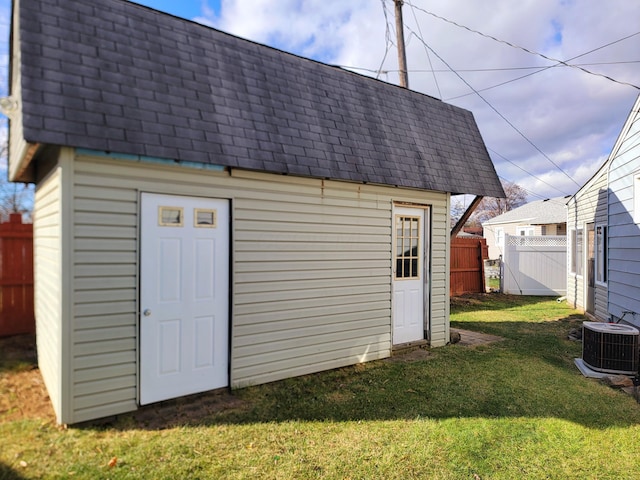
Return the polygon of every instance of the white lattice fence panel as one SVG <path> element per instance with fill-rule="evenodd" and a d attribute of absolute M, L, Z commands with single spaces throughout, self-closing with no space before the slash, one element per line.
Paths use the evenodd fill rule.
<path fill-rule="evenodd" d="M 508 246 L 521 246 L 544 247 L 548 246 L 551 247 L 566 247 L 566 236 L 508 236 Z"/>

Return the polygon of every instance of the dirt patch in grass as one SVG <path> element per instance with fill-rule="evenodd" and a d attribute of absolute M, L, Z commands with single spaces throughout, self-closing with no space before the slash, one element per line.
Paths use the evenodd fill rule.
<path fill-rule="evenodd" d="M 386 358 L 384 361 L 392 363 L 411 363 L 429 359 L 432 354 L 430 351 L 425 348 L 415 348 L 395 353 L 390 357 Z"/>
<path fill-rule="evenodd" d="M 56 423 L 55 415 L 37 363 L 35 335 L 18 335 L 9 337 L 0 338 L 0 422 L 40 419 L 46 422 Z M 155 429 L 168 428 L 179 425 L 192 425 L 206 422 L 207 418 L 220 412 L 245 408 L 247 403 L 224 390 L 203 393 L 142 407 L 136 411 L 131 413 L 99 420 L 93 423 L 104 425 L 117 423 L 128 428 Z"/>
<path fill-rule="evenodd" d="M 17 335 L 9 337 L 0 338 L 0 421 L 12 421 L 24 419 L 41 419 L 47 422 L 55 422 L 55 417 L 51 403 L 39 370 L 36 365 L 35 335 Z"/>
<path fill-rule="evenodd" d="M 36 367 L 25 371 L 0 373 L 0 422 L 11 421 L 26 419 L 41 419 L 47 422 L 55 422 L 55 416 L 46 389 L 39 371 Z"/>
<path fill-rule="evenodd" d="M 486 302 L 486 297 L 492 294 L 482 293 L 472 293 L 459 296 L 451 297 L 450 302 L 451 307 L 459 307 L 480 306 Z"/>

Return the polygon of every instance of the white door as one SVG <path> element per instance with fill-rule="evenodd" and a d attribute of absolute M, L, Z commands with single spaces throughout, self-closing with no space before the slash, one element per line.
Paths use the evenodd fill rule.
<path fill-rule="evenodd" d="M 425 335 L 425 252 L 425 210 L 420 208 L 396 207 L 394 211 L 394 233 L 393 312 L 393 344 L 396 345 L 424 339 Z"/>
<path fill-rule="evenodd" d="M 150 194 L 142 194 L 141 204 L 140 321 L 140 403 L 145 404 L 228 386 L 229 300 L 229 201 L 225 200 Z"/>

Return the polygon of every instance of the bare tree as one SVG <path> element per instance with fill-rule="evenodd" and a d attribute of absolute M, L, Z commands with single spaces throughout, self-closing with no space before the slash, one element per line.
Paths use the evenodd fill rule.
<path fill-rule="evenodd" d="M 525 204 L 527 199 L 527 193 L 525 189 L 516 183 L 502 181 L 502 185 L 506 195 L 506 198 L 485 197 L 478 206 L 473 214 L 472 214 L 468 223 L 472 225 L 479 225 L 483 222 L 514 209 Z"/>
<path fill-rule="evenodd" d="M 453 227 L 466 211 L 466 207 L 460 199 L 457 199 L 452 203 L 450 212 L 451 218 L 451 226 Z"/>

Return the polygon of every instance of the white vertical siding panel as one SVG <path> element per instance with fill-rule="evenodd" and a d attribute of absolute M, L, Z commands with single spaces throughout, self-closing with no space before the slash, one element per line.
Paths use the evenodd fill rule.
<path fill-rule="evenodd" d="M 568 230 L 572 228 L 583 228 L 585 233 L 584 240 L 586 242 L 586 224 L 590 223 L 607 225 L 608 170 L 604 167 L 576 195 L 568 205 Z M 569 241 L 567 248 L 568 253 L 567 258 L 568 265 L 567 272 L 567 302 L 575 308 L 584 310 L 586 306 L 585 290 L 586 274 L 579 276 L 572 274 L 570 266 L 572 246 Z M 594 291 L 595 299 L 595 306 L 594 315 L 601 320 L 607 320 L 608 316 L 606 306 L 608 289 L 606 285 L 596 283 Z M 586 243 L 583 251 L 586 252 Z"/>
<path fill-rule="evenodd" d="M 56 166 L 47 177 L 39 182 L 35 195 L 34 220 L 34 256 L 35 300 L 34 304 L 36 320 L 38 359 L 39 366 L 58 420 L 62 419 L 62 366 L 61 362 L 62 326 L 61 286 L 62 280 L 61 267 L 61 172 Z"/>
<path fill-rule="evenodd" d="M 319 367 L 332 368 L 388 356 L 390 352 L 390 248 L 391 242 L 390 205 L 380 209 L 376 200 L 359 200 L 357 206 L 344 201 L 353 186 L 337 184 L 323 190 L 323 196 L 294 194 L 287 196 L 279 195 L 277 201 L 263 198 L 237 198 L 234 204 L 234 263 L 244 265 L 242 278 L 247 279 L 247 284 L 236 278 L 234 285 L 235 313 L 232 344 L 233 384 L 240 386 L 318 371 Z M 326 305 L 357 305 L 368 310 L 367 318 L 375 321 L 364 328 L 347 318 L 339 309 L 330 315 L 321 315 Z M 262 316 L 269 312 L 283 313 L 298 320 L 291 329 L 273 327 L 268 333 L 254 328 L 275 319 L 271 316 Z M 298 278 L 288 281 L 266 277 L 262 282 L 252 281 L 253 273 L 281 270 L 284 261 L 288 271 L 298 271 Z M 323 236 L 320 242 L 298 237 L 298 224 L 304 224 L 310 237 Z M 332 285 L 319 288 L 313 286 L 323 279 L 316 276 L 318 271 L 332 279 Z M 369 276 L 371 262 L 383 265 L 382 276 Z M 278 225 L 277 234 L 273 233 L 272 225 Z M 239 240 L 255 235 L 256 240 Z M 379 306 L 377 310 L 369 310 L 371 304 Z"/>
<path fill-rule="evenodd" d="M 633 177 L 640 172 L 640 124 L 639 99 L 635 104 L 613 152 L 609 172 L 609 214 L 608 218 L 609 228 L 609 251 L 608 312 L 619 318 L 623 315 L 622 311 L 631 311 L 640 313 L 640 259 L 640 229 L 634 222 L 633 200 L 634 196 Z M 624 320 L 640 327 L 640 314 L 633 317 L 626 315 Z"/>
<path fill-rule="evenodd" d="M 115 179 L 97 177 L 85 163 L 76 162 L 73 208 L 74 229 L 73 244 L 74 319 L 73 340 L 74 350 L 73 365 L 74 422 L 130 411 L 136 409 L 137 322 L 136 318 L 137 292 L 137 192 L 130 188 L 119 188 Z M 106 365 L 96 360 L 105 358 L 114 360 Z M 101 347 L 106 343 L 111 346 L 106 353 Z"/>
<path fill-rule="evenodd" d="M 431 281 L 429 299 L 430 345 L 435 346 L 445 345 L 450 341 L 449 330 L 449 316 L 450 248 L 450 195 L 446 194 L 441 197 L 440 201 L 433 201 L 431 205 L 431 256 L 430 260 L 431 270 Z"/>

